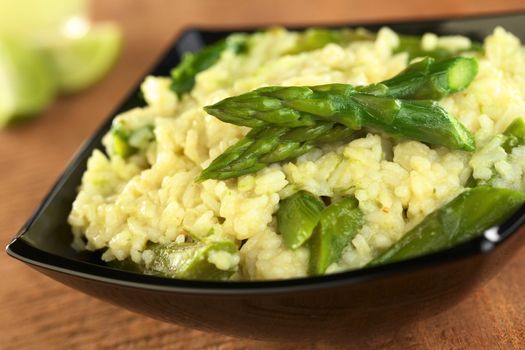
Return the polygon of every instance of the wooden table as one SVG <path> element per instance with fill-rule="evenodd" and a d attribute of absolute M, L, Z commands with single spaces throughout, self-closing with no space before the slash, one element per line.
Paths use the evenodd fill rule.
<path fill-rule="evenodd" d="M 101 0 L 92 2 L 94 18 L 114 20 L 121 24 L 126 38 L 124 52 L 117 66 L 107 78 L 95 87 L 78 95 L 63 97 L 35 121 L 19 128 L 0 132 L 0 196 L 0 241 L 4 246 L 24 222 L 63 169 L 76 150 L 126 94 L 131 85 L 136 82 L 183 27 L 190 25 L 221 26 L 350 22 L 361 22 L 416 17 L 430 17 L 525 9 L 524 0 L 467 0 L 415 1 L 328 0 L 312 1 L 286 0 L 255 1 L 235 0 L 184 1 L 152 0 Z M 70 289 L 41 275 L 19 262 L 0 253 L 0 349 L 184 349 L 197 348 L 228 349 L 261 348 L 295 348 L 296 344 L 265 343 L 200 332 L 153 320 L 110 305 Z M 387 336 L 370 340 L 366 347 L 386 349 L 525 349 L 525 248 L 495 279 L 451 310 L 421 322 L 395 337 Z M 328 344 L 310 344 L 300 346 L 306 349 L 333 348 Z"/>

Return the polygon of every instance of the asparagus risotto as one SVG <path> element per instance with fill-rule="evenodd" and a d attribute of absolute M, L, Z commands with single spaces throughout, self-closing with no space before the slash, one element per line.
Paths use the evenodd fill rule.
<path fill-rule="evenodd" d="M 105 149 L 93 151 L 69 217 L 74 236 L 74 248 L 101 251 L 103 260 L 111 264 L 130 263 L 142 272 L 177 278 L 250 280 L 292 278 L 338 272 L 425 254 L 460 242 L 503 220 L 523 202 L 525 159 L 525 81 L 525 52 L 517 38 L 499 27 L 481 45 L 461 36 L 439 37 L 430 33 L 417 38 L 402 36 L 385 27 L 375 34 L 359 30 L 292 32 L 277 28 L 253 34 L 236 34 L 197 53 L 186 56 L 170 77 L 147 77 L 141 87 L 147 106 L 118 114 L 103 141 Z M 442 235 L 431 248 L 420 241 Z M 453 230 L 456 238 L 445 238 Z"/>

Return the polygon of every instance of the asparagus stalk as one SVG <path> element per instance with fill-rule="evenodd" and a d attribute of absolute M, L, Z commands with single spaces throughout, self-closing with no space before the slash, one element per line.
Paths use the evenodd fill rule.
<path fill-rule="evenodd" d="M 380 83 L 355 88 L 347 84 L 331 84 L 309 87 L 265 87 L 237 96 L 225 99 L 215 104 L 204 108 L 207 112 L 228 123 L 252 127 L 256 127 L 268 124 L 272 124 L 289 127 L 308 126 L 315 125 L 318 120 L 328 119 L 352 127 L 361 127 L 356 115 L 362 112 L 352 99 L 364 94 L 379 97 L 390 97 L 395 104 L 394 99 L 438 99 L 452 93 L 461 91 L 469 85 L 476 76 L 478 69 L 477 61 L 473 58 L 455 57 L 441 61 L 437 61 L 431 58 L 427 58 L 421 61 L 410 65 L 403 71 L 393 78 Z"/>
<path fill-rule="evenodd" d="M 223 180 L 255 172 L 272 163 L 289 160 L 306 153 L 316 146 L 325 143 L 343 141 L 351 137 L 354 131 L 343 126 L 330 123 L 321 122 L 311 127 L 302 127 L 291 129 L 282 127 L 268 126 L 253 129 L 241 140 L 229 148 L 212 162 L 209 167 L 202 171 L 197 181 L 202 181 L 208 179 L 216 179 Z"/>
<path fill-rule="evenodd" d="M 355 130 L 367 127 L 399 136 L 449 148 L 473 151 L 475 147 L 473 138 L 469 131 L 435 102 L 427 100 L 405 100 L 392 97 L 366 93 L 361 93 L 350 85 L 342 84 L 330 84 L 313 87 L 267 87 L 255 90 L 246 94 L 225 99 L 214 105 L 205 107 L 207 112 L 225 122 L 252 127 L 260 127 L 266 125 L 273 125 L 291 128 L 302 126 L 312 126 L 322 121 L 338 123 Z"/>
<path fill-rule="evenodd" d="M 356 106 L 352 102 L 352 97 L 362 94 L 366 94 L 397 99 L 437 99 L 464 89 L 470 84 L 477 74 L 478 68 L 477 61 L 473 58 L 456 57 L 441 61 L 437 61 L 431 58 L 426 58 L 421 61 L 410 65 L 403 71 L 393 78 L 380 83 L 356 88 L 347 84 L 332 84 L 310 87 L 265 87 L 237 96 L 225 99 L 213 105 L 204 108 L 207 112 L 228 123 L 253 127 L 261 126 L 267 124 L 273 124 L 290 127 L 307 126 L 314 125 L 319 119 L 326 118 L 337 119 L 339 114 L 343 114 L 342 120 L 333 120 L 352 127 L 352 112 L 356 111 Z"/>
<path fill-rule="evenodd" d="M 381 265 L 420 256 L 448 248 L 481 234 L 486 230 L 501 223 L 513 214 L 525 201 L 525 194 L 508 189 L 482 186 L 471 189 L 467 189 L 450 202 L 427 216 L 421 223 L 405 234 L 403 238 L 369 263 L 369 266 Z"/>
<path fill-rule="evenodd" d="M 200 174 L 199 180 L 231 178 L 260 170 L 267 164 L 294 158 L 307 152 L 316 145 L 328 141 L 339 141 L 349 137 L 355 130 L 366 126 L 387 132 L 394 135 L 469 151 L 474 149 L 474 142 L 470 132 L 433 101 L 406 101 L 399 98 L 438 98 L 465 89 L 477 74 L 477 61 L 470 58 L 457 57 L 440 62 L 428 58 L 411 65 L 397 76 L 381 83 L 357 88 L 344 84 L 334 84 L 312 87 L 271 87 L 259 89 L 246 94 L 224 100 L 212 106 L 205 107 L 206 111 L 224 121 L 255 128 L 247 137 L 228 149 Z M 292 141 L 289 135 L 297 135 Z"/>
<path fill-rule="evenodd" d="M 454 93 L 464 90 L 474 79 L 478 72 L 478 67 L 477 60 L 473 58 L 461 57 L 455 57 L 436 62 L 435 58 L 427 57 L 420 61 L 412 64 L 403 71 L 394 77 L 378 84 L 373 84 L 368 86 L 355 88 L 359 92 L 405 99 L 432 99 L 437 100 Z"/>
<path fill-rule="evenodd" d="M 146 149 L 150 142 L 155 138 L 152 125 L 146 124 L 135 129 L 131 129 L 124 123 L 117 122 L 112 124 L 111 133 L 113 144 L 112 151 L 117 155 L 125 159 L 142 150 Z"/>
<path fill-rule="evenodd" d="M 247 50 L 247 36 L 242 34 L 237 34 L 221 40 L 194 53 L 186 53 L 183 57 L 181 63 L 171 71 L 172 80 L 171 89 L 180 97 L 192 90 L 195 83 L 195 78 L 197 74 L 207 69 L 216 63 L 224 50 L 230 50 L 236 53 L 241 53 Z"/>
<path fill-rule="evenodd" d="M 260 127 L 266 125 L 273 125 L 290 128 L 302 126 L 313 126 L 322 121 L 338 123 L 355 130 L 367 127 L 394 135 L 450 148 L 471 151 L 475 149 L 474 140 L 469 131 L 435 102 L 427 100 L 406 100 L 357 92 L 352 86 L 343 84 L 331 84 L 313 87 L 277 87 L 261 88 L 246 94 L 226 99 L 212 106 L 204 107 L 207 112 L 225 122 L 252 127 Z"/>

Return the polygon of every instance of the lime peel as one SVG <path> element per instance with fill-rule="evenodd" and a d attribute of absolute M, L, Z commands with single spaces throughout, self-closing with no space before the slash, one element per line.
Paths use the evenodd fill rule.
<path fill-rule="evenodd" d="M 65 38 L 52 45 L 45 49 L 54 63 L 58 80 L 59 89 L 65 93 L 73 93 L 91 86 L 103 78 L 109 71 L 116 61 L 120 53 L 122 45 L 122 34 L 118 26 L 107 23 L 93 26 L 84 36 L 77 38 Z"/>
<path fill-rule="evenodd" d="M 53 73 L 53 69 L 52 64 L 46 56 L 25 41 L 15 37 L 9 36 L 5 36 L 0 39 L 0 80 L 1 78 L 0 89 L 0 127 L 4 126 L 16 119 L 30 116 L 43 110 L 53 101 L 57 91 L 57 80 Z"/>

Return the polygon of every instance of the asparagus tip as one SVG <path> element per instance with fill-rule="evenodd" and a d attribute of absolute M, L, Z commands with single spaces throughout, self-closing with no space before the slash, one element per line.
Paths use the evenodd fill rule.
<path fill-rule="evenodd" d="M 204 106 L 203 108 L 206 113 L 213 115 L 214 105 L 207 105 L 209 106 Z"/>
<path fill-rule="evenodd" d="M 206 173 L 205 171 L 202 171 L 195 180 L 195 183 L 201 183 L 209 179 L 210 178 Z"/>

